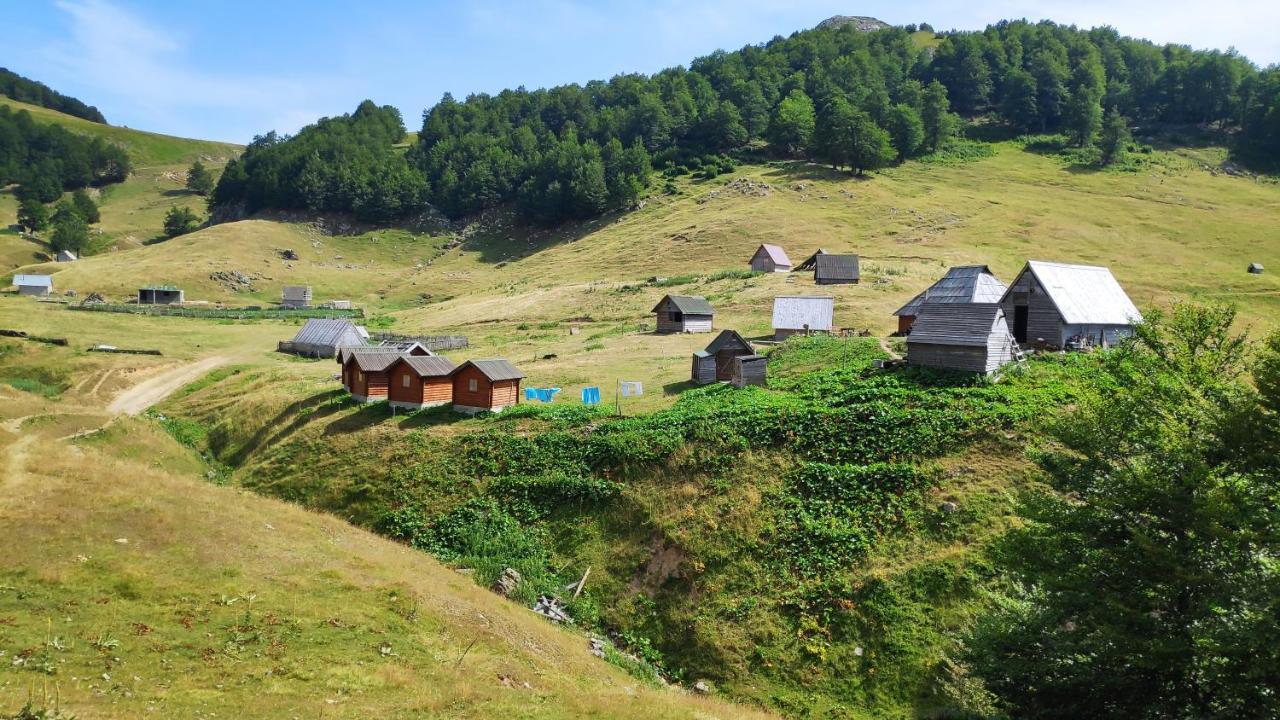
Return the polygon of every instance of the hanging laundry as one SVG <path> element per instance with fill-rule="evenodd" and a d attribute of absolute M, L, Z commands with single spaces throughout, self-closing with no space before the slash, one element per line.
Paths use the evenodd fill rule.
<path fill-rule="evenodd" d="M 643 394 L 643 384 L 639 381 L 623 381 L 620 383 L 621 391 L 621 396 L 626 397 L 639 396 Z"/>
<path fill-rule="evenodd" d="M 554 397 L 561 390 L 558 388 L 540 388 L 535 390 L 536 399 L 545 403 L 549 403 L 553 401 Z"/>
<path fill-rule="evenodd" d="M 530 401 L 537 399 L 537 388 L 527 387 L 524 390 L 525 400 Z"/>
<path fill-rule="evenodd" d="M 584 387 L 581 392 L 582 401 L 584 405 L 595 405 L 601 403 L 601 394 L 599 386 Z"/>

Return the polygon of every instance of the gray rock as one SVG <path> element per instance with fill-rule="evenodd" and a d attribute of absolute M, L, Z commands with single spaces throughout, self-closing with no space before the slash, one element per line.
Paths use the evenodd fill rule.
<path fill-rule="evenodd" d="M 589 646 L 591 654 L 596 657 L 603 659 L 605 656 L 605 651 L 606 643 L 601 639 L 593 637 L 589 641 Z"/>
<path fill-rule="evenodd" d="M 958 513 L 959 507 L 956 503 L 949 501 L 941 503 L 937 508 L 944 513 L 951 514 Z"/>
<path fill-rule="evenodd" d="M 520 573 L 512 568 L 504 569 L 491 588 L 495 592 L 505 597 L 510 596 L 518 587 L 522 580 Z"/>
<path fill-rule="evenodd" d="M 699 680 L 693 684 L 692 689 L 694 693 L 703 695 L 710 694 L 711 689 L 708 683 L 702 680 Z"/>

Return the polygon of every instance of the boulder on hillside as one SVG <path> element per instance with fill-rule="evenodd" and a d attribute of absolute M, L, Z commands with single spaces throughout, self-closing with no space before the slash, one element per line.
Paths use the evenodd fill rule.
<path fill-rule="evenodd" d="M 522 577 L 520 573 L 512 568 L 505 568 L 494 583 L 491 588 L 496 593 L 505 597 L 508 597 L 514 593 L 522 581 Z"/>

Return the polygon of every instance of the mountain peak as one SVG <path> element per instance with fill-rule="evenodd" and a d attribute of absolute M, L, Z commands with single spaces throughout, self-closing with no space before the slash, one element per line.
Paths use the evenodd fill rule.
<path fill-rule="evenodd" d="M 889 24 L 873 17 L 863 16 L 835 15 L 821 22 L 816 27 L 820 29 L 837 29 L 852 24 L 858 31 L 869 32 L 889 28 Z"/>

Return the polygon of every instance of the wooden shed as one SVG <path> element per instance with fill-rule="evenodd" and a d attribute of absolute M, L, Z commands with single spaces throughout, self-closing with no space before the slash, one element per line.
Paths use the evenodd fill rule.
<path fill-rule="evenodd" d="M 976 304 L 931 304 L 923 308 L 907 338 L 907 361 L 909 365 L 988 374 L 992 374 L 1012 360 L 1019 351 L 1008 329 L 1001 306 L 995 303 Z"/>
<path fill-rule="evenodd" d="M 698 384 L 707 384 L 718 381 L 732 381 L 734 374 L 734 361 L 737 357 L 754 355 L 753 346 L 734 330 L 723 330 L 704 350 L 695 352 L 693 357 L 692 380 Z"/>
<path fill-rule="evenodd" d="M 342 385 L 350 391 L 351 383 L 355 376 L 354 366 L 349 364 L 355 352 L 367 353 L 385 353 L 396 357 L 403 356 L 422 357 L 433 356 L 434 353 L 415 343 L 414 347 L 406 349 L 394 346 L 377 346 L 364 345 L 346 346 L 339 348 L 335 356 L 337 361 L 341 368 Z"/>
<path fill-rule="evenodd" d="M 279 342 L 278 350 L 308 357 L 327 358 L 337 357 L 340 348 L 357 348 L 365 346 L 368 336 L 367 332 L 362 328 L 345 319 L 330 319 L 314 318 L 308 320 L 291 340 Z"/>
<path fill-rule="evenodd" d="M 944 276 L 924 291 L 893 313 L 898 317 L 898 334 L 907 334 L 924 305 L 938 303 L 960 304 L 983 303 L 998 303 L 1007 288 L 990 270 L 987 265 L 972 265 L 951 267 Z"/>
<path fill-rule="evenodd" d="M 834 305 L 834 298 L 830 296 L 779 296 L 774 299 L 772 322 L 775 340 L 782 341 L 793 335 L 805 335 L 815 333 L 829 333 L 832 328 Z"/>
<path fill-rule="evenodd" d="M 1059 348 L 1112 345 L 1131 333 L 1133 324 L 1142 320 L 1141 314 L 1109 270 L 1104 267 L 1030 261 L 1009 286 L 1000 301 L 1010 331 L 1019 343 L 1034 343 L 1045 347 Z"/>
<path fill-rule="evenodd" d="M 138 289 L 137 298 L 138 304 L 180 304 L 184 302 L 184 291 L 173 285 L 149 285 Z"/>
<path fill-rule="evenodd" d="M 455 368 L 451 374 L 453 389 L 453 409 L 460 412 L 473 413 L 487 411 L 496 412 L 519 403 L 520 384 L 525 375 L 505 359 L 468 360 Z"/>
<path fill-rule="evenodd" d="M 749 385 L 756 385 L 763 386 L 767 384 L 767 361 L 765 357 L 753 354 L 733 357 L 733 366 L 731 382 L 734 386 L 739 388 Z"/>
<path fill-rule="evenodd" d="M 1247 271 L 1251 274 L 1262 274 L 1264 271 L 1264 266 L 1260 263 L 1254 262 L 1249 264 Z"/>
<path fill-rule="evenodd" d="M 348 354 L 348 359 L 343 369 L 344 384 L 354 400 L 362 403 L 388 399 L 389 391 L 389 369 L 402 356 L 396 353 L 373 349 L 355 349 Z"/>
<path fill-rule="evenodd" d="M 312 288 L 309 286 L 284 286 L 282 292 L 282 300 L 281 305 L 285 308 L 308 308 L 312 306 L 313 295 Z"/>
<path fill-rule="evenodd" d="M 70 250 L 64 249 L 57 252 L 54 259 L 58 262 L 73 262 L 79 259 L 78 258 L 77 254 Z"/>
<path fill-rule="evenodd" d="M 857 284 L 860 280 L 860 271 L 859 256 L 851 254 L 847 255 L 824 253 L 815 256 L 814 273 L 815 283 L 820 285 L 831 284 Z"/>
<path fill-rule="evenodd" d="M 784 249 L 777 245 L 767 244 L 761 244 L 749 262 L 751 270 L 759 272 L 789 272 L 793 266 Z"/>
<path fill-rule="evenodd" d="M 812 271 L 815 269 L 818 257 L 827 253 L 824 249 L 820 248 L 793 269 L 796 271 Z"/>
<path fill-rule="evenodd" d="M 53 289 L 52 275 L 16 274 L 13 278 L 13 283 L 17 288 L 18 295 L 37 296 L 49 296 Z"/>
<path fill-rule="evenodd" d="M 696 333 L 711 332 L 713 328 L 714 309 L 703 296 L 685 296 L 667 295 L 650 311 L 656 314 L 656 332 L 660 334 L 683 333 Z"/>
<path fill-rule="evenodd" d="M 414 409 L 450 404 L 453 399 L 453 382 L 450 376 L 455 367 L 454 363 L 442 356 L 399 355 L 389 368 L 390 382 L 388 397 L 390 406 L 399 408 Z"/>

